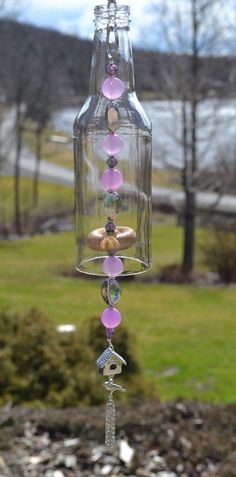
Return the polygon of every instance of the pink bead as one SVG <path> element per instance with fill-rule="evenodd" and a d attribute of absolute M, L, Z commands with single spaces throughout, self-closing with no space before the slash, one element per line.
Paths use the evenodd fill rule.
<path fill-rule="evenodd" d="M 119 153 L 122 149 L 124 145 L 124 142 L 122 138 L 117 134 L 113 133 L 109 133 L 103 140 L 101 144 L 102 144 L 102 147 L 106 153 L 110 156 L 113 156 Z"/>
<path fill-rule="evenodd" d="M 103 263 L 103 272 L 107 275 L 111 277 L 115 277 L 119 275 L 123 272 L 124 269 L 122 260 L 118 257 L 114 256 L 110 256 L 106 258 Z"/>
<path fill-rule="evenodd" d="M 108 306 L 104 311 L 101 316 L 101 320 L 103 324 L 106 328 L 116 328 L 120 323 L 122 318 L 120 313 L 117 309 L 112 307 L 113 306 Z"/>
<path fill-rule="evenodd" d="M 107 191 L 113 191 L 118 189 L 123 183 L 123 177 L 121 172 L 117 169 L 113 168 L 114 169 L 106 169 L 103 173 L 100 179 L 103 186 Z"/>
<path fill-rule="evenodd" d="M 102 85 L 102 89 L 103 95 L 107 98 L 111 100 L 113 100 L 117 99 L 121 97 L 124 91 L 124 85 L 122 81 L 116 77 L 114 76 L 108 78 L 104 81 Z"/>

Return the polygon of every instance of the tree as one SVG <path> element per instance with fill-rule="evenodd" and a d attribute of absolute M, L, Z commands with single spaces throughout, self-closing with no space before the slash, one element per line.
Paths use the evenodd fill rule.
<path fill-rule="evenodd" d="M 26 113 L 27 118 L 35 122 L 35 154 L 36 158 L 35 169 L 33 179 L 33 205 L 38 206 L 39 192 L 40 164 L 42 154 L 43 138 L 43 134 L 48 123 L 55 108 L 60 106 L 62 85 L 65 81 L 58 69 L 60 62 L 58 58 L 58 52 L 56 52 L 50 48 L 50 32 L 45 32 L 44 38 L 39 41 L 35 47 L 34 64 L 33 70 L 34 80 L 28 89 L 26 103 L 27 110 Z"/>
<path fill-rule="evenodd" d="M 11 132 L 11 137 L 14 149 L 14 223 L 16 233 L 20 235 L 22 232 L 21 221 L 20 198 L 20 160 L 23 142 L 23 134 L 26 115 L 26 103 L 27 93 L 30 84 L 33 80 L 32 71 L 32 59 L 34 56 L 34 39 L 32 34 L 27 37 L 23 37 L 20 24 L 4 22 L 2 25 L 3 31 L 2 38 L 4 39 L 3 43 L 3 47 L 7 48 L 7 54 L 2 55 L 2 63 L 3 69 L 2 82 L 4 89 L 7 93 L 7 101 L 13 106 L 14 120 L 14 126 Z"/>
<path fill-rule="evenodd" d="M 160 65 L 162 78 L 161 85 L 164 96 L 170 99 L 179 99 L 181 103 L 179 117 L 181 125 L 181 136 L 176 135 L 176 141 L 180 144 L 182 152 L 182 164 L 180 168 L 182 186 L 185 194 L 184 223 L 184 241 L 182 263 L 182 268 L 185 273 L 190 273 L 194 265 L 195 237 L 196 205 L 196 194 L 199 184 L 199 168 L 201 157 L 199 145 L 201 140 L 199 136 L 199 105 L 213 94 L 217 98 L 223 94 L 229 94 L 225 84 L 219 86 L 213 78 L 209 65 L 212 54 L 222 53 L 225 29 L 218 8 L 222 4 L 221 0 L 187 0 L 183 1 L 171 0 L 166 0 L 154 7 L 161 30 L 159 33 L 164 40 L 166 48 L 171 52 L 170 61 Z"/>
<path fill-rule="evenodd" d="M 0 49 L 1 60 L 2 66 L 0 74 L 0 94 L 5 95 L 5 87 L 7 80 L 7 74 L 6 69 L 8 63 L 5 62 L 6 57 L 10 57 L 11 55 L 9 36 L 8 39 L 4 32 L 3 36 L 5 41 L 1 42 Z M 18 155 L 20 154 L 21 144 L 20 134 L 18 134 L 16 142 L 16 151 L 15 174 L 15 222 L 19 233 L 20 231 L 19 208 L 20 199 L 19 201 L 19 178 Z M 17 18 L 22 8 L 22 3 L 19 8 L 19 2 L 16 0 L 0 0 L 0 19 L 6 19 L 11 20 Z M 4 110 L 3 106 L 0 110 L 0 166 L 1 170 L 5 162 L 5 157 L 7 153 L 7 149 L 9 148 L 9 142 L 8 138 L 5 138 L 4 124 Z M 16 124 L 18 124 L 19 132 L 21 127 L 20 114 L 19 110 L 16 115 Z M 3 22 L 3 30 L 5 30 Z M 5 213 L 3 208 L 3 215 Z"/>

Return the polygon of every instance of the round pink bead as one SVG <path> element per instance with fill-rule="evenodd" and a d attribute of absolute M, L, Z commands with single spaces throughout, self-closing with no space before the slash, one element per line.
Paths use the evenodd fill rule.
<path fill-rule="evenodd" d="M 116 77 L 114 76 L 113 76 L 108 78 L 103 82 L 102 87 L 102 92 L 105 97 L 111 100 L 113 100 L 117 99 L 121 97 L 124 91 L 124 85 L 122 81 Z"/>
<path fill-rule="evenodd" d="M 120 313 L 117 309 L 110 306 L 104 310 L 104 311 L 101 316 L 101 320 L 103 324 L 106 328 L 116 328 L 120 323 L 122 318 Z"/>
<path fill-rule="evenodd" d="M 115 277 L 119 275 L 123 272 L 124 269 L 122 260 L 118 257 L 114 256 L 110 256 L 106 258 L 103 263 L 103 272 L 107 275 L 111 277 Z"/>
<path fill-rule="evenodd" d="M 122 149 L 124 145 L 124 142 L 122 138 L 117 134 L 113 133 L 109 133 L 103 140 L 102 143 L 102 147 L 105 152 L 110 156 L 113 156 L 119 153 Z"/>
<path fill-rule="evenodd" d="M 123 183 L 123 177 L 121 172 L 117 169 L 113 168 L 114 169 L 106 169 L 103 173 L 100 180 L 104 188 L 108 191 L 113 191 L 119 188 Z"/>

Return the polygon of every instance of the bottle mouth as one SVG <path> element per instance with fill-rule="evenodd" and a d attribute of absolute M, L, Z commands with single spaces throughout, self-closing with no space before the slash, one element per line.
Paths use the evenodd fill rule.
<path fill-rule="evenodd" d="M 114 17 L 120 20 L 129 20 L 130 12 L 130 7 L 127 5 L 117 5 L 112 3 L 109 7 L 106 5 L 98 5 L 94 7 L 95 20 L 101 19 L 108 20 Z"/>

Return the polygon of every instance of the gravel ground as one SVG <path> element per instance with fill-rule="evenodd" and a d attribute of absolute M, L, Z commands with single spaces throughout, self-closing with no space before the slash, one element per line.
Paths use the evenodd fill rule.
<path fill-rule="evenodd" d="M 104 433 L 103 408 L 84 408 L 57 410 L 38 410 L 19 407 L 0 409 L 0 477 L 77 477 L 124 476 L 157 477 L 236 477 L 236 405 L 220 406 L 180 401 L 165 403 L 154 401 L 147 401 L 141 404 L 133 403 L 118 410 L 117 445 L 111 452 L 103 446 Z"/>

